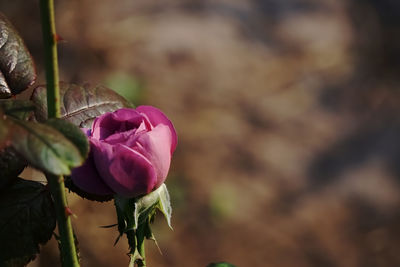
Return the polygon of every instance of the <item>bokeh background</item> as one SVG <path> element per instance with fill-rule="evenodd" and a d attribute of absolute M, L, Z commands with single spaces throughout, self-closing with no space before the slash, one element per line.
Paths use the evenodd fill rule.
<path fill-rule="evenodd" d="M 161 108 L 173 120 L 179 135 L 179 143 L 167 182 L 172 197 L 174 230 L 170 231 L 159 215 L 154 228 L 163 256 L 150 241 L 147 246 L 148 266 L 206 266 L 209 262 L 228 261 L 240 267 L 343 267 L 385 267 L 400 266 L 400 116 L 399 70 L 400 66 L 400 2 L 395 0 L 147 0 L 56 0 L 56 17 L 58 33 L 66 40 L 59 45 L 61 80 L 77 83 L 89 82 L 105 84 L 124 95 L 136 104 L 149 104 Z M 123 239 L 114 248 L 113 243 L 117 235 L 116 229 L 98 228 L 116 222 L 113 203 L 94 203 L 69 194 L 72 210 L 79 216 L 73 221 L 79 240 L 83 266 L 128 266 L 127 245 Z M 40 83 L 44 81 L 38 1 L 2 0 L 0 9 L 14 24 L 24 38 L 37 63 Z M 28 266 L 59 266 L 57 246 L 53 240 L 43 247 L 41 256 Z"/>

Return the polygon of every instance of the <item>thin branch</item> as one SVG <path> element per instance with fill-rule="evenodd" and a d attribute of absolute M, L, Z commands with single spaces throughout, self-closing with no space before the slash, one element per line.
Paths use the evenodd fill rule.
<path fill-rule="evenodd" d="M 59 80 L 58 71 L 57 46 L 54 12 L 54 4 L 53 0 L 40 0 L 41 18 L 43 36 L 43 40 L 45 52 L 45 60 L 47 87 L 47 95 L 48 117 L 51 118 L 60 118 L 60 112 Z M 68 267 L 80 267 L 76 251 L 72 226 L 70 216 L 66 211 L 68 206 L 66 196 L 63 176 L 46 175 L 49 187 L 54 200 L 61 245 L 61 255 L 62 265 Z"/>

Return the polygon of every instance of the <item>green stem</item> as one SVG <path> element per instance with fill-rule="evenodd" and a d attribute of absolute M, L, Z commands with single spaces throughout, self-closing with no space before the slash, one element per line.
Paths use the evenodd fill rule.
<path fill-rule="evenodd" d="M 142 267 L 146 267 L 145 254 L 145 249 L 144 242 L 139 246 L 138 250 L 139 248 L 139 253 L 143 258 L 143 260 L 138 261 L 138 266 Z"/>
<path fill-rule="evenodd" d="M 58 70 L 57 47 L 57 42 L 55 26 L 54 9 L 54 4 L 53 0 L 40 0 L 41 19 L 45 57 L 46 76 L 47 84 L 47 96 L 48 118 L 60 118 L 60 113 L 59 81 Z M 53 197 L 56 211 L 57 221 L 61 245 L 61 253 L 62 265 L 68 267 L 80 267 L 76 251 L 72 226 L 70 216 L 66 213 L 67 203 L 64 181 L 62 176 L 46 175 L 50 190 Z"/>
<path fill-rule="evenodd" d="M 60 238 L 61 246 L 61 255 L 62 265 L 66 267 L 80 267 L 79 262 L 77 257 L 73 230 L 70 217 L 68 213 L 66 213 L 66 207 L 68 206 L 65 191 L 64 181 L 62 176 L 49 175 L 46 175 L 48 182 L 49 188 L 53 196 L 56 212 L 58 228 Z"/>
<path fill-rule="evenodd" d="M 144 230 L 145 224 L 141 225 L 140 225 L 136 232 L 137 241 L 138 245 L 138 251 L 142 258 L 142 260 L 139 260 L 137 263 L 139 267 L 144 267 L 146 266 L 145 257 L 145 240 Z"/>
<path fill-rule="evenodd" d="M 47 90 L 48 118 L 60 118 L 59 80 L 58 69 L 57 46 L 57 38 L 55 26 L 54 9 L 54 4 L 53 0 L 40 0 L 41 18 L 43 38 L 43 42 L 45 51 L 45 64 L 46 72 Z"/>

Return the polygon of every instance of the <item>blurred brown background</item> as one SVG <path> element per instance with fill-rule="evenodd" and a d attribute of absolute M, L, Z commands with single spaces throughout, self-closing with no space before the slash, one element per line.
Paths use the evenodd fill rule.
<path fill-rule="evenodd" d="M 167 183 L 172 196 L 174 231 L 170 231 L 159 215 L 154 228 L 163 256 L 150 241 L 147 248 L 149 266 L 206 266 L 209 262 L 225 260 L 242 267 L 324 267 L 347 266 L 351 267 L 400 266 L 400 164 L 400 96 L 399 92 L 400 44 L 400 2 L 393 0 L 166 0 L 162 1 L 148 0 L 57 0 L 56 5 L 57 32 L 66 40 L 59 46 L 61 79 L 65 81 L 103 83 L 123 94 L 137 104 L 149 104 L 161 108 L 173 121 L 178 131 L 179 141 Z M 78 218 L 73 221 L 79 240 L 83 266 L 128 266 L 127 247 L 125 240 L 112 247 L 117 234 L 116 229 L 103 229 L 98 226 L 116 223 L 112 202 L 101 204 L 88 201 L 70 194 L 70 203 Z M 13 22 L 24 38 L 37 63 L 40 82 L 44 82 L 38 1 L 2 0 L 0 9 Z M 57 247 L 53 241 L 42 248 L 42 255 L 29 266 L 59 266 Z"/>

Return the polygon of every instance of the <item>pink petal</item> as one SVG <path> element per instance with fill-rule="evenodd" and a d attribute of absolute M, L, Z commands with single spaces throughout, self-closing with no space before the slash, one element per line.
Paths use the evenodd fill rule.
<path fill-rule="evenodd" d="M 117 194 L 127 197 L 135 197 L 146 194 L 152 191 L 157 181 L 156 174 L 152 165 L 144 156 L 126 146 L 120 144 L 112 145 L 99 141 L 95 147 L 94 156 L 95 164 L 104 182 Z"/>
<path fill-rule="evenodd" d="M 156 108 L 151 106 L 147 106 L 143 105 L 136 108 L 136 111 L 142 114 L 149 120 L 151 124 L 155 127 L 160 124 L 163 124 L 169 127 L 171 133 L 172 139 L 172 141 L 170 151 L 171 155 L 175 150 L 177 145 L 177 135 L 174 127 L 172 123 L 162 111 Z"/>
<path fill-rule="evenodd" d="M 92 137 L 99 140 L 103 140 L 112 134 L 138 128 L 142 122 L 144 118 L 138 112 L 133 109 L 123 108 L 111 113 L 106 113 L 96 118 L 93 124 L 92 129 Z"/>
<path fill-rule="evenodd" d="M 131 147 L 136 143 L 136 139 L 142 134 L 147 132 L 144 120 L 137 129 L 134 129 L 123 132 L 119 132 L 111 135 L 107 137 L 107 138 L 103 140 L 109 144 L 123 144 L 129 147 Z"/>
<path fill-rule="evenodd" d="M 135 197 L 150 193 L 154 189 L 157 179 L 155 171 L 151 163 L 139 153 L 123 145 L 118 145 L 116 148 L 116 152 L 115 157 L 110 166 L 110 172 L 114 178 L 109 184 L 113 186 L 114 190 L 125 197 Z"/>
<path fill-rule="evenodd" d="M 157 179 L 156 188 L 160 186 L 165 180 L 167 176 L 169 170 L 171 159 L 171 153 L 170 153 L 172 138 L 171 134 L 170 129 L 167 125 L 159 124 L 151 131 L 143 134 L 138 137 L 136 142 L 137 142 L 133 149 L 138 151 L 138 152 L 146 157 L 151 163 L 155 170 L 157 175 Z"/>
<path fill-rule="evenodd" d="M 97 195 L 110 195 L 114 193 L 103 181 L 96 169 L 93 159 L 92 153 L 90 153 L 87 159 L 83 165 L 77 168 L 73 169 L 71 174 L 71 178 L 74 184 L 81 189 L 86 192 Z"/>

